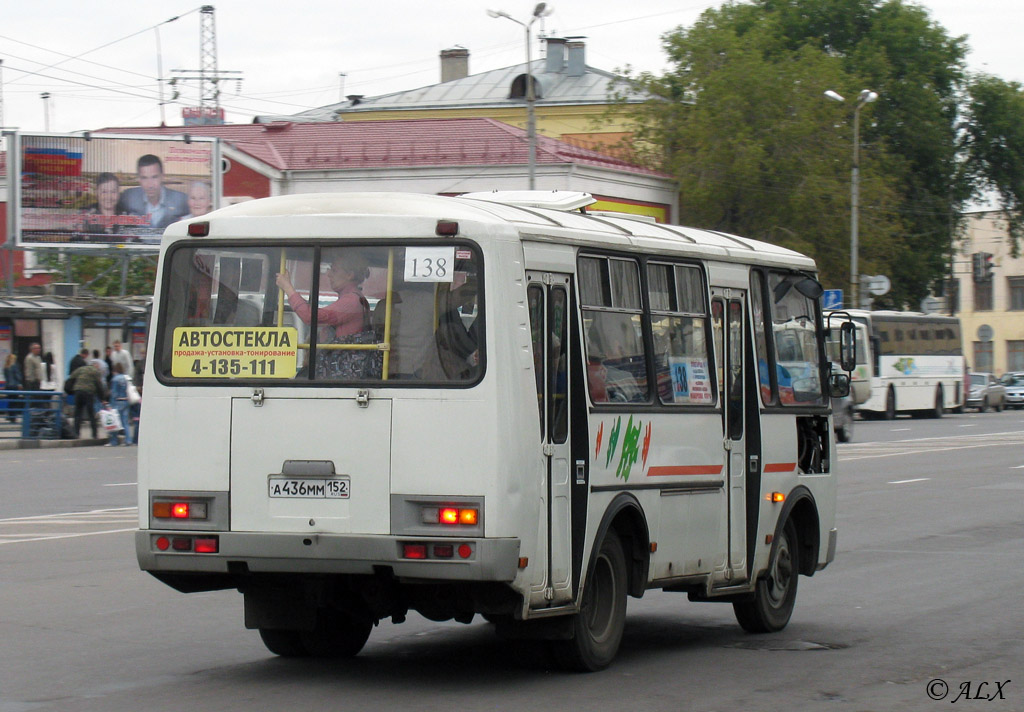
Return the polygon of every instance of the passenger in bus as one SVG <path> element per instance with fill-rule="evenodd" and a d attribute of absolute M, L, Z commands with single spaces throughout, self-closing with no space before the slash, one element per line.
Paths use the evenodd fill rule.
<path fill-rule="evenodd" d="M 463 315 L 470 315 L 476 313 L 477 296 L 478 287 L 476 279 L 472 276 L 468 276 L 465 282 L 450 292 L 447 296 L 448 309 L 440 315 L 436 335 L 438 350 L 446 375 L 451 378 L 468 378 L 472 376 L 479 365 L 479 351 L 476 318 L 467 328 Z"/>
<path fill-rule="evenodd" d="M 611 402 L 641 402 L 646 398 L 635 379 L 629 372 L 617 367 L 628 354 L 622 339 L 617 337 L 617 324 L 605 323 L 609 315 L 597 315 L 587 332 L 588 379 L 591 398 L 594 403 Z"/>
<path fill-rule="evenodd" d="M 361 254 L 353 250 L 339 250 L 326 276 L 329 287 L 339 295 L 335 302 L 318 310 L 318 324 L 322 327 L 334 327 L 333 334 L 327 329 L 321 329 L 320 341 L 331 341 L 333 337 L 352 336 L 365 330 L 369 317 L 369 304 L 359 289 L 369 274 L 368 264 Z M 277 274 L 276 279 L 277 286 L 284 291 L 293 310 L 305 324 L 310 323 L 312 310 L 309 304 L 294 287 L 287 271 Z"/>
<path fill-rule="evenodd" d="M 431 283 L 404 282 L 399 271 L 396 276 L 392 292 L 389 369 L 389 378 L 432 380 L 446 380 L 437 353 L 437 347 L 434 330 L 435 314 L 435 286 Z M 386 296 L 378 300 L 373 312 L 373 325 L 378 341 L 383 342 L 387 303 Z"/>

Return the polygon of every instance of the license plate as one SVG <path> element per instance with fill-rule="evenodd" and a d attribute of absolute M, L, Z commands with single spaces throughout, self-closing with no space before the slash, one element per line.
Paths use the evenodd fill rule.
<path fill-rule="evenodd" d="M 350 495 L 350 481 L 349 477 L 316 478 L 270 477 L 269 481 L 268 492 L 270 498 L 327 499 L 348 499 Z"/>

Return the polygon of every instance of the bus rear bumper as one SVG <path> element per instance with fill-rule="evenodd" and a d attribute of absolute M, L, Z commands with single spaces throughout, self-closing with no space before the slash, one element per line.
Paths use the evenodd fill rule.
<path fill-rule="evenodd" d="M 154 573 L 242 574 L 253 573 L 372 574 L 384 567 L 399 578 L 442 581 L 473 581 L 512 582 L 518 572 L 520 541 L 514 538 L 456 539 L 375 535 L 297 534 L 274 534 L 247 532 L 198 533 L 193 531 L 138 530 L 135 537 L 137 557 L 142 570 Z M 201 541 L 208 548 L 210 540 L 216 540 L 216 553 L 196 553 L 195 546 L 185 543 Z"/>

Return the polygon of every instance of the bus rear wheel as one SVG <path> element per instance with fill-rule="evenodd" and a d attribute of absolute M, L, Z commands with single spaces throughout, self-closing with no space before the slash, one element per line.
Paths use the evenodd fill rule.
<path fill-rule="evenodd" d="M 799 544 L 795 526 L 791 518 L 784 526 L 781 536 L 777 539 L 767 573 L 756 583 L 754 596 L 750 600 L 733 602 L 734 612 L 741 627 L 749 633 L 767 633 L 782 630 L 789 622 L 795 603 L 799 570 Z"/>
<path fill-rule="evenodd" d="M 623 634 L 626 614 L 627 574 L 626 560 L 621 542 L 614 529 L 609 529 L 591 566 L 579 613 L 573 616 L 571 639 L 550 642 L 552 652 L 559 665 L 565 669 L 587 672 L 604 669 L 612 662 L 618 650 Z"/>
<path fill-rule="evenodd" d="M 935 403 L 931 416 L 932 417 L 937 419 L 943 417 L 944 411 L 944 394 L 942 386 L 938 385 L 936 392 Z"/>
<path fill-rule="evenodd" d="M 369 619 L 356 618 L 328 609 L 320 609 L 315 627 L 311 631 L 295 630 L 260 629 L 260 636 L 269 651 L 283 657 L 345 658 L 357 655 L 365 645 L 373 626 Z"/>

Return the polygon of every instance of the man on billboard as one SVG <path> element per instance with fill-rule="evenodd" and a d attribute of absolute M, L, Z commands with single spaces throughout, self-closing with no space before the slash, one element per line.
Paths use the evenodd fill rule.
<path fill-rule="evenodd" d="M 152 153 L 139 157 L 137 164 L 137 173 L 140 186 L 127 189 L 121 193 L 118 203 L 118 210 L 128 214 L 150 216 L 150 227 L 162 229 L 189 213 L 188 197 L 183 193 L 163 186 L 164 171 L 161 159 Z"/>

